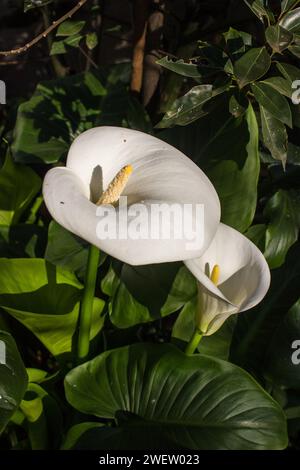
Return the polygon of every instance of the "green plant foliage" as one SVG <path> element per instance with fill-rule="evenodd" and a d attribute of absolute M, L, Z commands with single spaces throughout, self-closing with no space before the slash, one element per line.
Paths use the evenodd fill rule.
<path fill-rule="evenodd" d="M 162 13 L 156 1 L 145 34 L 146 45 L 142 61 L 137 48 L 133 50 L 137 28 L 132 2 L 80 2 L 65 0 L 3 0 L 1 7 L 0 168 L 0 449 L 19 450 L 140 450 L 193 451 L 224 449 L 300 449 L 300 241 L 300 0 L 185 0 L 166 3 Z M 116 126 L 143 131 L 169 143 L 189 157 L 208 176 L 217 191 L 221 206 L 221 221 L 244 234 L 261 250 L 271 270 L 271 286 L 265 298 L 255 307 L 229 317 L 219 330 L 196 345 L 195 313 L 203 301 L 197 281 L 182 261 L 144 266 L 130 266 L 101 251 L 91 250 L 89 244 L 53 221 L 43 198 L 42 182 L 48 170 L 65 164 L 70 144 L 83 132 L 96 126 Z M 255 280 L 251 276 L 230 289 L 250 291 Z M 220 277 L 217 285 L 225 282 L 229 275 L 218 258 Z M 232 256 L 224 240 L 223 254 L 235 260 L 240 246 Z M 117 152 L 111 166 L 119 168 Z M 105 184 L 115 175 L 103 174 Z M 134 177 L 144 170 L 133 166 Z M 204 267 L 206 276 L 213 267 Z M 168 174 L 160 176 L 164 185 Z M 86 154 L 81 154 L 83 168 Z"/>
<path fill-rule="evenodd" d="M 156 62 L 163 67 L 178 74 L 186 77 L 195 78 L 201 78 L 202 74 L 201 73 L 200 68 L 197 64 L 190 62 L 186 62 L 182 59 L 178 60 L 174 60 L 167 58 L 169 57 L 165 57 Z"/>
<path fill-rule="evenodd" d="M 27 382 L 27 373 L 13 337 L 9 333 L 0 330 L 0 349 L 1 353 L 0 370 L 0 435 L 5 428 L 11 417 L 18 407 L 26 390 Z"/>
<path fill-rule="evenodd" d="M 0 261 L 0 305 L 7 313 L 24 325 L 36 335 L 52 354 L 57 356 L 71 351 L 73 337 L 77 322 L 82 285 L 72 273 L 61 268 L 57 268 L 42 259 L 2 259 Z M 104 319 L 100 316 L 105 303 L 101 300 L 95 297 L 94 302 L 92 337 L 96 335 L 102 327 Z"/>
<path fill-rule="evenodd" d="M 192 357 L 188 357 L 174 347 L 167 345 L 158 346 L 147 344 L 139 344 L 106 352 L 87 363 L 73 370 L 66 376 L 65 383 L 66 396 L 71 405 L 81 412 L 102 418 L 113 419 L 121 412 L 132 413 L 126 419 L 126 427 L 137 426 L 136 433 L 141 428 L 145 434 L 147 428 L 150 436 L 153 432 L 158 433 L 180 447 L 195 449 L 278 449 L 286 447 L 285 419 L 280 407 L 266 394 L 252 378 L 240 369 L 226 362 L 203 355 Z M 206 390 L 205 399 L 201 393 Z"/>
<path fill-rule="evenodd" d="M 23 213 L 39 191 L 42 182 L 35 172 L 26 166 L 14 164 L 9 154 L 7 156 L 5 162 L 0 171 L 0 225 L 9 226 L 9 225 L 18 223 Z"/>
<path fill-rule="evenodd" d="M 178 310 L 195 295 L 196 289 L 196 284 L 194 278 L 186 268 L 176 263 L 142 266 L 134 266 L 118 263 L 114 263 L 107 275 L 102 282 L 102 290 L 110 296 L 109 311 L 111 320 L 118 328 L 127 328 L 139 324 L 159 319 Z"/>
<path fill-rule="evenodd" d="M 87 242 L 69 232 L 57 223 L 53 221 L 49 224 L 48 238 L 48 242 L 45 253 L 45 259 L 55 265 L 76 273 L 80 279 L 84 277 L 88 255 L 88 250 L 89 246 Z M 100 263 L 104 261 L 105 257 L 105 253 L 101 253 Z"/>
<path fill-rule="evenodd" d="M 280 326 L 281 322 L 284 321 L 289 310 L 297 301 L 299 297 L 300 266 L 299 259 L 299 246 L 298 244 L 290 249 L 284 265 L 277 269 L 272 271 L 272 281 L 270 289 L 267 295 L 260 305 L 250 311 L 238 316 L 237 326 L 234 333 L 233 342 L 231 346 L 231 360 L 260 377 L 264 375 L 264 363 L 266 354 L 271 340 L 276 331 Z M 274 349 L 272 353 L 274 358 L 277 353 Z M 292 355 L 293 350 L 289 349 Z"/>
<path fill-rule="evenodd" d="M 257 182 L 260 168 L 258 150 L 258 130 L 256 118 L 251 105 L 243 117 L 235 119 L 230 113 L 225 102 L 206 118 L 201 119 L 197 125 L 186 127 L 181 133 L 178 128 L 166 131 L 162 135 L 167 141 L 184 152 L 196 161 L 206 172 L 215 186 L 221 201 L 222 213 L 222 221 L 244 232 L 251 224 L 254 216 L 257 200 Z"/>
<path fill-rule="evenodd" d="M 293 33 L 299 33 L 300 31 L 300 8 L 296 8 L 291 11 L 287 12 L 280 21 L 280 25 L 287 30 Z"/>
<path fill-rule="evenodd" d="M 252 85 L 252 90 L 257 101 L 262 106 L 270 112 L 275 118 L 291 127 L 292 127 L 292 117 L 290 108 L 288 103 L 285 97 L 284 97 L 272 87 L 265 83 L 257 83 Z"/>
<path fill-rule="evenodd" d="M 260 48 L 254 48 L 250 50 L 239 59 L 235 64 L 234 69 L 234 73 L 238 81 L 240 88 L 246 87 L 244 86 L 259 79 L 267 73 L 270 67 L 271 63 L 271 59 L 265 47 Z"/>

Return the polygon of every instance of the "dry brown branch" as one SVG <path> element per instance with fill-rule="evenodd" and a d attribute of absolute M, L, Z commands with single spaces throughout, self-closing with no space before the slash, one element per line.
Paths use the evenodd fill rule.
<path fill-rule="evenodd" d="M 6 51 L 0 51 L 0 56 L 4 56 L 17 55 L 25 52 L 37 43 L 44 38 L 45 38 L 56 28 L 62 23 L 66 20 L 72 17 L 88 0 L 80 0 L 75 6 L 59 19 L 55 21 L 44 31 L 37 36 L 31 41 L 24 45 L 18 48 Z"/>
<path fill-rule="evenodd" d="M 130 88 L 132 92 L 139 94 L 141 92 L 143 77 L 143 68 L 146 38 L 148 21 L 150 0 L 135 0 L 134 7 L 134 15 L 135 37 L 133 54 L 132 65 L 132 71 L 131 84 Z"/>

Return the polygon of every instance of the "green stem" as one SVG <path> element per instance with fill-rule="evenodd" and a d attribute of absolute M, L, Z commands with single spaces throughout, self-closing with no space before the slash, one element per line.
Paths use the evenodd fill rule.
<path fill-rule="evenodd" d="M 90 245 L 87 266 L 86 276 L 83 296 L 80 307 L 78 342 L 77 353 L 77 362 L 80 363 L 84 362 L 88 355 L 89 351 L 90 335 L 92 319 L 93 304 L 95 289 L 99 259 L 100 254 L 99 249 L 92 245 Z"/>
<path fill-rule="evenodd" d="M 190 355 L 191 355 L 194 353 L 198 346 L 203 336 L 203 333 L 199 330 L 196 328 L 192 337 L 185 350 L 185 354 Z"/>

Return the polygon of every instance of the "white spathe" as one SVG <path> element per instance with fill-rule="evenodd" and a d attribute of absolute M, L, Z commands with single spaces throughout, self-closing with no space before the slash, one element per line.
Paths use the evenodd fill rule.
<path fill-rule="evenodd" d="M 206 250 L 215 234 L 220 220 L 220 203 L 215 189 L 204 173 L 187 157 L 177 149 L 155 137 L 141 132 L 124 128 L 102 126 L 85 131 L 75 139 L 69 150 L 66 166 L 53 168 L 47 173 L 44 181 L 43 192 L 46 205 L 53 218 L 63 227 L 118 259 L 132 265 L 140 265 L 183 260 L 199 257 Z M 191 243 L 184 236 L 180 239 L 162 239 L 149 239 L 111 238 L 99 239 L 97 232 L 99 217 L 96 213 L 97 206 L 92 201 L 96 201 L 119 171 L 124 165 L 132 165 L 133 171 L 122 195 L 128 197 L 128 207 L 140 202 L 148 208 L 151 203 L 192 204 L 193 209 L 196 204 L 204 204 L 204 242 L 200 241 L 191 250 Z M 121 233 L 125 233 L 132 217 L 128 221 L 121 219 Z M 175 230 L 176 220 L 170 219 L 170 233 Z M 114 208 L 107 206 L 99 206 L 108 208 L 109 217 L 113 217 Z"/>
<path fill-rule="evenodd" d="M 267 263 L 262 253 L 250 240 L 234 229 L 221 223 L 211 244 L 202 256 L 196 259 L 185 261 L 185 264 L 198 280 L 198 308 L 196 314 L 196 325 L 207 336 L 212 334 L 220 328 L 224 322 L 230 315 L 250 309 L 259 303 L 267 293 L 270 283 L 270 271 Z M 209 277 L 215 264 L 220 267 L 220 276 L 216 287 Z"/>

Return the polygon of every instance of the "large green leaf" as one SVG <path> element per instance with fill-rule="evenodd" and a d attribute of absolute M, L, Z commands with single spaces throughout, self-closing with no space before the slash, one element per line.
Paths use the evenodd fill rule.
<path fill-rule="evenodd" d="M 286 13 L 280 21 L 279 25 L 293 33 L 299 33 L 300 31 L 300 7 L 292 10 Z"/>
<path fill-rule="evenodd" d="M 251 49 L 247 52 L 235 63 L 234 68 L 234 73 L 241 89 L 248 84 L 257 80 L 266 74 L 270 67 L 271 63 L 271 59 L 265 47 L 260 48 L 255 48 Z"/>
<path fill-rule="evenodd" d="M 286 98 L 283 96 L 271 86 L 266 83 L 260 82 L 252 85 L 252 90 L 257 101 L 262 106 L 272 114 L 275 118 L 291 127 L 292 127 L 292 116 L 290 107 Z"/>
<path fill-rule="evenodd" d="M 246 230 L 251 224 L 255 213 L 257 200 L 257 185 L 260 168 L 258 148 L 258 127 L 254 111 L 250 104 L 244 115 L 236 119 L 231 115 L 228 109 L 228 100 L 224 101 L 213 113 L 190 126 L 172 129 L 165 131 L 160 136 L 192 158 L 207 174 L 213 183 L 220 198 L 222 210 L 222 221 L 242 232 Z"/>
<path fill-rule="evenodd" d="M 13 337 L 8 333 L 0 330 L 0 434 L 4 429 L 12 416 L 18 407 L 26 390 L 28 380 L 25 368 Z"/>
<path fill-rule="evenodd" d="M 287 253 L 290 247 L 297 241 L 300 227 L 300 191 L 292 190 L 287 191 L 283 190 L 279 190 L 268 202 L 264 212 L 265 217 L 269 220 L 269 222 L 266 233 L 266 245 L 264 254 L 271 268 L 276 268 L 283 264 Z"/>
<path fill-rule="evenodd" d="M 0 305 L 4 310 L 34 333 L 53 355 L 58 355 L 70 352 L 78 318 L 79 308 L 79 303 L 82 293 L 82 285 L 72 273 L 61 268 L 54 266 L 42 259 L 9 259 L 1 258 L 0 263 Z M 101 328 L 104 320 L 101 314 L 104 304 L 102 300 L 95 298 L 93 308 L 93 322 L 91 338 L 95 336 Z"/>
<path fill-rule="evenodd" d="M 287 159 L 288 137 L 286 129 L 284 124 L 278 120 L 266 109 L 262 106 L 260 106 L 261 122 L 262 128 L 263 142 L 270 152 L 273 158 L 281 161 L 284 167 Z"/>
<path fill-rule="evenodd" d="M 87 73 L 40 83 L 30 100 L 23 103 L 19 106 L 12 148 L 15 160 L 25 162 L 38 162 L 42 160 L 46 163 L 55 163 L 66 154 L 71 143 L 77 135 L 90 128 L 101 124 L 110 125 L 130 126 L 127 117 L 130 108 L 131 98 L 126 89 L 126 85 L 129 79 L 130 71 L 128 64 L 120 64 L 111 69 L 101 69 L 98 74 Z"/>
<path fill-rule="evenodd" d="M 41 181 L 35 172 L 28 167 L 14 163 L 9 155 L 7 155 L 4 165 L 0 170 L 0 225 L 4 225 L 8 226 L 17 223 L 25 209 L 26 209 L 38 192 L 41 186 Z"/>
<path fill-rule="evenodd" d="M 281 409 L 250 376 L 230 363 L 202 355 L 196 356 L 188 356 L 170 345 L 137 344 L 115 350 L 108 351 L 68 373 L 65 380 L 65 389 L 67 398 L 70 404 L 81 412 L 103 418 L 114 419 L 122 412 L 134 414 L 133 418 L 127 417 L 127 427 L 137 426 L 136 433 L 141 428 L 144 432 L 148 430 L 150 436 L 154 432 L 173 441 L 174 446 L 195 449 L 279 449 L 286 448 L 287 440 L 285 419 Z M 149 442 L 145 441 L 145 449 Z M 131 449 L 135 444 L 133 439 Z"/>
<path fill-rule="evenodd" d="M 196 283 L 190 272 L 183 266 L 178 263 L 172 263 L 156 265 L 140 266 L 132 266 L 120 263 L 113 263 L 113 265 L 102 283 L 102 288 L 105 293 L 111 297 L 109 305 L 109 310 L 111 321 L 119 328 L 126 328 L 138 324 L 148 322 L 159 319 L 178 310 L 190 299 L 195 295 L 196 289 Z"/>
<path fill-rule="evenodd" d="M 47 163 L 56 162 L 66 153 L 71 141 L 81 132 L 92 127 L 100 113 L 99 111 L 101 102 L 106 91 L 99 80 L 91 72 L 83 75 L 54 80 L 49 82 L 40 83 L 30 100 L 20 105 L 14 134 L 13 149 L 14 158 L 18 161 L 32 161 L 40 159 Z"/>

